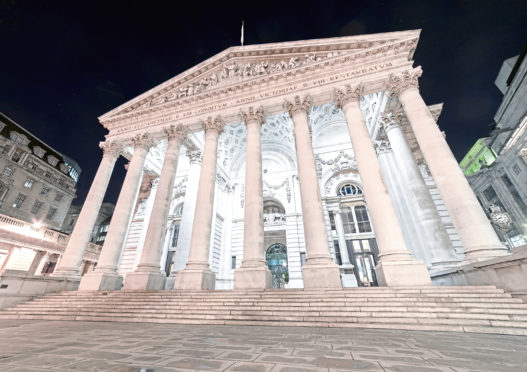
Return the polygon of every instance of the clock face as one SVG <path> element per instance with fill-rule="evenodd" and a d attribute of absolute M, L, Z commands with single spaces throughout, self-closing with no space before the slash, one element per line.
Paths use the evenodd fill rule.
<path fill-rule="evenodd" d="M 502 213 L 498 212 L 497 213 L 493 213 L 491 217 L 493 221 L 497 224 L 502 225 L 508 225 L 510 221 L 510 217 L 505 213 Z"/>

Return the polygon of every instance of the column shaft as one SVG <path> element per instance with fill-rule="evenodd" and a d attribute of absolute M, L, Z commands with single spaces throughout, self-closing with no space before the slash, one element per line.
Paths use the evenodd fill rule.
<path fill-rule="evenodd" d="M 430 257 L 432 265 L 436 268 L 441 269 L 457 266 L 458 260 L 455 256 L 452 245 L 427 187 L 422 177 L 409 145 L 399 124 L 394 121 L 402 119 L 392 115 L 384 116 L 384 128 L 393 150 L 398 167 L 398 171 L 404 180 L 408 196 L 413 207 L 411 213 L 413 213 L 419 226 L 418 233 L 424 235 L 422 240 L 425 245 L 424 249 Z"/>
<path fill-rule="evenodd" d="M 308 117 L 310 104 L 308 96 L 303 101 L 296 95 L 294 103 L 286 102 L 285 105 L 293 120 L 297 160 L 297 165 L 301 199 L 302 215 L 307 256 L 306 263 L 302 268 L 304 285 L 305 288 L 319 288 L 324 287 L 341 288 L 340 273 L 338 267 L 333 261 L 329 252 L 328 237 L 325 224 L 324 215 L 315 164 L 309 128 Z"/>
<path fill-rule="evenodd" d="M 359 100 L 362 89 L 361 85 L 354 87 L 346 86 L 346 93 L 336 90 L 336 100 L 338 104 L 344 111 L 352 144 L 358 167 L 365 199 L 374 229 L 379 253 L 379 262 L 376 268 L 378 280 L 381 285 L 427 285 L 431 282 L 425 263 L 415 260 L 407 249 L 395 210 L 382 176 L 377 156 L 360 109 Z"/>
<path fill-rule="evenodd" d="M 160 261 L 163 251 L 164 243 L 167 227 L 167 223 L 171 202 L 179 155 L 180 148 L 184 133 L 183 127 L 179 127 L 172 126 L 165 130 L 168 138 L 168 144 L 153 204 L 142 252 L 138 266 L 134 273 L 129 273 L 126 277 L 124 289 L 131 290 L 159 290 L 164 288 L 166 274 L 160 269 Z"/>
<path fill-rule="evenodd" d="M 115 163 L 119 155 L 120 150 L 120 146 L 113 142 L 100 144 L 104 152 L 103 158 L 100 164 L 82 208 L 74 228 L 70 236 L 61 263 L 53 275 L 60 276 L 67 276 L 80 277 L 79 269 L 84 255 L 85 250 L 90 240 L 93 229 L 102 203 L 112 174 Z"/>
<path fill-rule="evenodd" d="M 203 125 L 205 132 L 205 139 L 201 171 L 191 239 L 189 257 L 186 268 L 177 274 L 175 279 L 174 288 L 179 289 L 214 289 L 215 283 L 215 274 L 210 270 L 209 263 L 209 254 L 212 225 L 216 175 L 217 151 L 219 133 L 223 130 L 223 124 L 218 117 L 214 121 L 210 117 Z"/>
<path fill-rule="evenodd" d="M 122 250 L 129 226 L 130 220 L 135 206 L 135 202 L 142 178 L 144 164 L 149 150 L 152 144 L 152 140 L 148 134 L 134 136 L 134 152 L 127 171 L 110 224 L 108 231 L 98 262 L 97 266 L 93 273 L 86 274 L 82 277 L 79 290 L 113 290 L 120 289 L 122 285 L 122 277 L 117 274 L 117 269 Z"/>
<path fill-rule="evenodd" d="M 467 262 L 476 261 L 507 254 L 507 249 L 502 245 L 475 196 L 467 180 L 463 174 L 444 137 L 430 113 L 417 88 L 417 76 L 413 76 L 415 83 L 399 93 L 399 99 L 402 104 L 423 154 L 463 244 Z"/>
<path fill-rule="evenodd" d="M 265 263 L 264 240 L 263 203 L 261 136 L 260 131 L 263 120 L 263 109 L 259 109 L 255 112 L 251 106 L 248 113 L 241 113 L 247 129 L 245 186 L 244 234 L 244 248 L 243 259 L 241 267 L 234 272 L 234 285 L 235 289 L 260 289 L 272 287 L 272 279 L 271 274 Z"/>
<path fill-rule="evenodd" d="M 338 241 L 341 259 L 342 261 L 342 265 L 346 266 L 351 264 L 347 248 L 345 236 L 343 223 L 341 213 L 343 212 L 337 211 L 334 216 L 336 231 L 337 231 Z"/>

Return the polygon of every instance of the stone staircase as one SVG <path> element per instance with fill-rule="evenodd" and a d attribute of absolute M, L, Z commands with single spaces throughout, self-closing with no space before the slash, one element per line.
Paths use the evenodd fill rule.
<path fill-rule="evenodd" d="M 527 335 L 527 304 L 494 286 L 463 286 L 459 287 L 428 287 L 396 288 L 392 287 L 352 288 L 337 290 L 297 290 L 233 291 L 139 291 L 133 292 L 119 291 L 79 292 L 72 291 L 48 295 L 0 312 L 0 319 L 39 319 L 62 320 L 204 324 L 287 326 L 382 328 L 418 330 L 495 333 L 500 334 Z"/>

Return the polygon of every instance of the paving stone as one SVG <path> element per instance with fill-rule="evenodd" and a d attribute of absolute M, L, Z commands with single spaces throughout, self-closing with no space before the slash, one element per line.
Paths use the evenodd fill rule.
<path fill-rule="evenodd" d="M 263 363 L 243 362 L 237 362 L 228 368 L 226 371 L 231 372 L 266 372 L 271 371 L 274 365 L 272 364 Z"/>
<path fill-rule="evenodd" d="M 275 355 L 261 355 L 255 360 L 266 362 L 278 363 L 291 364 L 308 364 L 312 365 L 315 364 L 316 358 L 310 357 L 291 356 Z"/>
<path fill-rule="evenodd" d="M 258 356 L 258 354 L 254 354 L 239 352 L 225 352 L 216 356 L 216 358 L 226 359 L 235 360 L 251 360 Z"/>
<path fill-rule="evenodd" d="M 234 362 L 230 361 L 222 361 L 206 359 L 190 358 L 183 358 L 166 364 L 167 367 L 171 367 L 191 369 L 198 370 L 212 370 L 216 371 L 219 370 L 223 370 L 230 366 Z"/>
<path fill-rule="evenodd" d="M 358 360 L 343 359 L 322 357 L 317 359 L 317 365 L 323 367 L 327 368 L 344 370 L 363 371 L 383 371 L 382 367 L 378 364 L 373 362 Z"/>

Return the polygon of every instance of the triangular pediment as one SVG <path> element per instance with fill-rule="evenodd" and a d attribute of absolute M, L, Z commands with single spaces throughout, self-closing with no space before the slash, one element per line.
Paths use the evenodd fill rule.
<path fill-rule="evenodd" d="M 326 63 L 334 59 L 350 55 L 359 57 L 390 49 L 403 50 L 408 54 L 408 59 L 412 58 L 414 48 L 418 41 L 420 30 L 396 32 L 310 40 L 231 47 L 131 100 L 103 115 L 98 119 L 102 122 L 126 115 L 169 103 L 191 99 L 199 95 L 206 95 L 218 90 L 224 90 L 233 85 L 282 74 L 286 72 Z"/>

